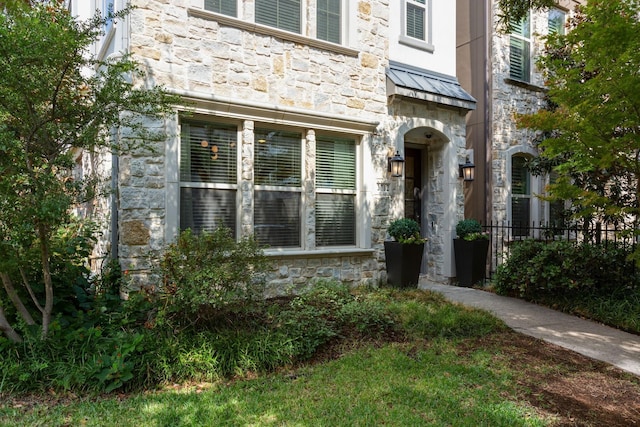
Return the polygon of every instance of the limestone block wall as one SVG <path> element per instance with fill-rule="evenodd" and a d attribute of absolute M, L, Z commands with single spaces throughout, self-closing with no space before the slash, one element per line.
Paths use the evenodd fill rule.
<path fill-rule="evenodd" d="M 492 68 L 493 82 L 491 98 L 492 107 L 491 140 L 492 200 L 492 220 L 501 222 L 507 220 L 507 212 L 510 194 L 508 184 L 510 173 L 508 169 L 509 162 L 507 157 L 516 151 L 531 153 L 536 151 L 535 140 L 536 134 L 530 130 L 517 128 L 515 119 L 518 114 L 526 114 L 534 112 L 543 107 L 545 103 L 544 98 L 543 77 L 534 60 L 542 51 L 545 44 L 540 34 L 546 34 L 548 30 L 548 17 L 546 12 L 533 13 L 531 21 L 532 29 L 532 65 L 531 84 L 519 84 L 509 80 L 509 62 L 510 54 L 509 35 L 498 32 L 498 13 L 497 2 L 493 2 L 493 21 L 494 29 L 492 41 Z"/>

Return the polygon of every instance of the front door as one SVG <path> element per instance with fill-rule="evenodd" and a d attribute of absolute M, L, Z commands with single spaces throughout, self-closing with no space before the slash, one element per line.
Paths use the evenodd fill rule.
<path fill-rule="evenodd" d="M 422 224 L 422 197 L 423 193 L 422 180 L 422 170 L 421 165 L 422 161 L 421 150 L 409 148 L 405 149 L 405 166 L 404 199 L 405 217 L 416 220 L 418 224 Z"/>

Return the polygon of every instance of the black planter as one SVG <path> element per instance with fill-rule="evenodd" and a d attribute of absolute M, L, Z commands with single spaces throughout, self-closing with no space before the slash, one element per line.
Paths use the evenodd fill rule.
<path fill-rule="evenodd" d="M 489 243 L 489 239 L 480 239 L 472 241 L 467 241 L 463 239 L 454 239 L 454 247 L 456 271 L 457 279 L 460 286 L 465 286 L 469 287 L 477 283 L 485 278 L 486 266 L 486 262 Z"/>
<path fill-rule="evenodd" d="M 404 244 L 393 241 L 384 241 L 387 276 L 387 282 L 393 286 L 402 287 L 412 287 L 417 286 L 419 279 L 420 272 L 424 247 L 424 243 L 418 244 Z"/>

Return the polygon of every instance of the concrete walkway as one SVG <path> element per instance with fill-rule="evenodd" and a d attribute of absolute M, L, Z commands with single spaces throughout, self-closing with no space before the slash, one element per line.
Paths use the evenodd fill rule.
<path fill-rule="evenodd" d="M 500 296 L 489 292 L 468 288 L 436 284 L 427 282 L 422 279 L 419 288 L 441 293 L 450 301 L 486 310 L 495 315 L 516 331 L 574 351 L 597 360 L 604 361 L 633 374 L 640 376 L 640 336 L 620 331 L 592 321 L 586 320 L 514 298 Z"/>

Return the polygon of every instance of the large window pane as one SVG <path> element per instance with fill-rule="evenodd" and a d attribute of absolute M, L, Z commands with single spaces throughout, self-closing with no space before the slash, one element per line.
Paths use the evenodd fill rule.
<path fill-rule="evenodd" d="M 425 0 L 415 0 L 411 2 L 407 1 L 406 8 L 406 34 L 407 36 L 421 40 L 425 40 L 425 33 L 426 13 Z"/>
<path fill-rule="evenodd" d="M 528 17 L 517 23 L 512 23 L 512 32 L 510 38 L 510 77 L 519 81 L 529 82 L 530 78 L 531 63 L 530 40 L 530 19 Z"/>
<path fill-rule="evenodd" d="M 236 230 L 236 200 L 237 170 L 237 128 L 233 125 L 195 122 L 183 122 L 180 149 L 180 229 L 190 228 L 197 232 L 205 230 L 210 231 L 222 226 L 230 228 L 235 236 Z M 216 188 L 223 183 L 226 188 Z"/>
<path fill-rule="evenodd" d="M 190 228 L 194 231 L 199 232 L 204 230 L 208 231 L 212 231 L 219 227 L 226 227 L 232 230 L 233 235 L 235 235 L 236 225 L 236 190 L 224 190 L 204 188 L 190 188 L 182 187 L 180 194 L 180 227 L 182 230 Z"/>
<path fill-rule="evenodd" d="M 355 155 L 355 145 L 354 141 L 328 139 L 318 138 L 316 149 L 317 153 L 316 168 L 316 186 L 321 188 L 342 189 L 347 189 L 352 190 L 356 188 Z"/>
<path fill-rule="evenodd" d="M 255 129 L 255 153 L 254 160 L 255 185 L 283 186 L 288 187 L 301 187 L 301 134 L 267 129 Z"/>
<path fill-rule="evenodd" d="M 317 38 L 319 39 L 337 43 L 341 43 L 341 9 L 340 0 L 318 0 L 317 7 Z"/>
<path fill-rule="evenodd" d="M 254 232 L 256 240 L 261 243 L 274 247 L 300 247 L 300 212 L 301 196 L 299 192 L 270 191 L 255 191 L 254 205 Z"/>
<path fill-rule="evenodd" d="M 521 155 L 512 156 L 511 179 L 511 187 L 512 195 L 511 204 L 512 224 L 514 228 L 514 236 L 527 236 L 529 233 L 529 228 L 531 217 L 531 180 L 529 171 L 526 166 L 527 158 Z"/>
<path fill-rule="evenodd" d="M 216 124 L 184 123 L 182 127 L 180 172 L 180 181 L 187 182 L 223 183 L 233 184 L 237 183 L 237 130 L 235 126 Z"/>
<path fill-rule="evenodd" d="M 316 199 L 316 242 L 317 246 L 355 245 L 356 230 L 355 219 L 355 196 L 348 194 L 317 194 Z"/>
<path fill-rule="evenodd" d="M 318 136 L 316 143 L 316 186 L 317 190 L 315 207 L 316 221 L 316 246 L 324 246 L 355 245 L 356 231 L 356 200 L 355 196 L 356 182 L 356 164 L 355 141 Z"/>
<path fill-rule="evenodd" d="M 257 23 L 296 33 L 301 33 L 301 4 L 300 0 L 256 0 L 255 5 L 255 19 Z"/>

